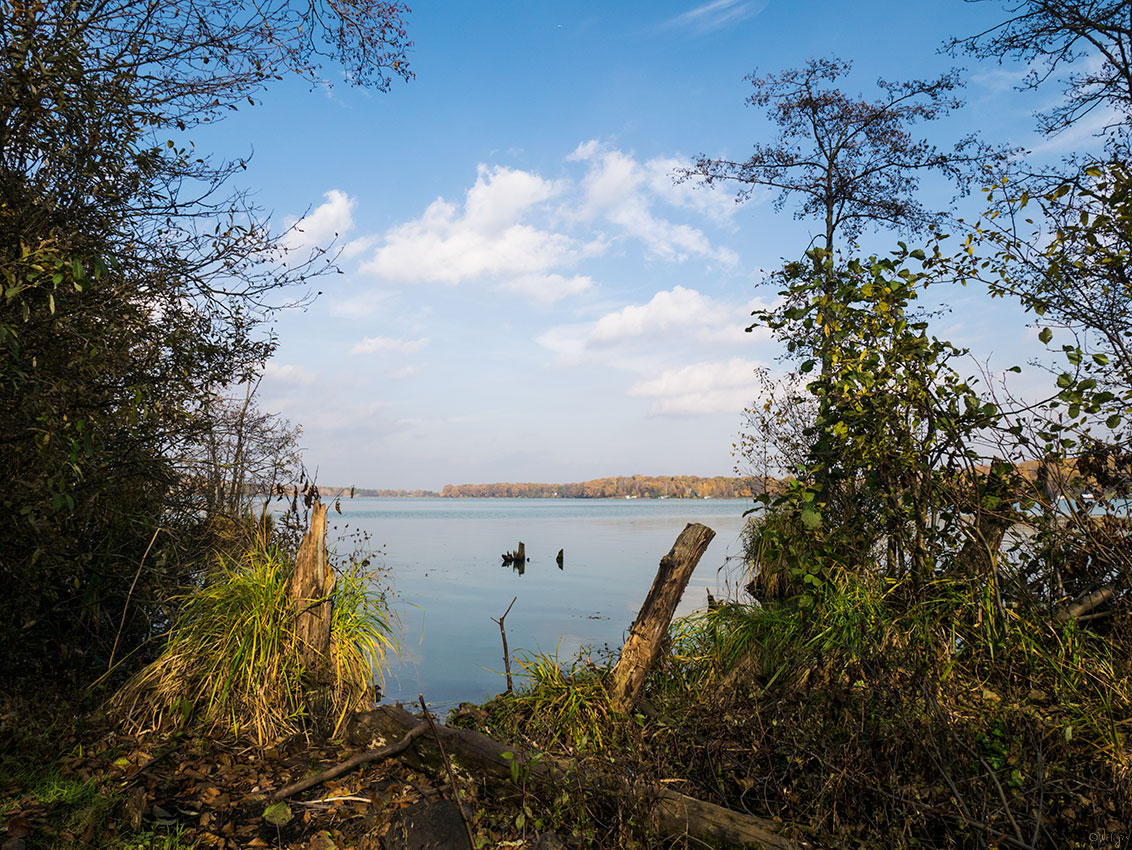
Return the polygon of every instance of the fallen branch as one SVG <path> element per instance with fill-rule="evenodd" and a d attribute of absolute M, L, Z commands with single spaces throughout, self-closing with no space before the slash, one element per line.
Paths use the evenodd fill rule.
<path fill-rule="evenodd" d="M 768 820 L 737 812 L 687 796 L 661 786 L 641 783 L 630 793 L 650 804 L 652 820 L 658 830 L 667 835 L 689 835 L 733 845 L 752 844 L 765 850 L 795 850 L 800 846 L 779 834 L 780 825 Z M 550 757 L 537 757 L 524 749 L 502 744 L 477 732 L 449 726 L 436 726 L 436 736 L 457 768 L 501 786 L 510 785 L 513 763 L 533 780 L 563 786 L 567 781 L 579 780 L 586 789 L 601 794 L 621 793 L 622 789 L 612 778 L 592 770 L 577 768 L 573 774 Z M 421 725 L 420 720 L 399 706 L 380 706 L 376 710 L 354 716 L 348 723 L 347 739 L 356 745 L 364 746 L 374 739 L 385 740 Z M 426 737 L 417 739 L 406 754 L 406 759 L 417 766 L 436 771 L 443 770 L 443 761 L 437 743 Z"/>
<path fill-rule="evenodd" d="M 1081 617 L 1091 612 L 1116 596 L 1118 588 L 1114 583 L 1083 595 L 1067 605 L 1060 606 L 1055 615 L 1058 622 L 1064 622 Z"/>
<path fill-rule="evenodd" d="M 464 826 L 468 841 L 469 850 L 475 846 L 473 831 L 466 812 L 459 798 L 459 789 L 448 757 L 445 752 L 441 738 L 428 710 L 423 694 L 419 694 L 419 701 L 426 721 L 436 742 L 448 779 L 454 800 Z"/>
<path fill-rule="evenodd" d="M 422 721 L 417 723 L 407 730 L 397 743 L 359 753 L 341 763 L 318 774 L 311 776 L 287 786 L 274 793 L 272 799 L 278 801 L 334 778 L 368 762 L 382 760 L 400 754 L 409 748 L 415 738 L 424 733 L 429 727 L 427 723 Z"/>

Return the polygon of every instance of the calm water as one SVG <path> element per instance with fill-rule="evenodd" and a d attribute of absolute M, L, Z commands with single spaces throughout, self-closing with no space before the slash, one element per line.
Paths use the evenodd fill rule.
<path fill-rule="evenodd" d="M 514 596 L 518 598 L 505 621 L 511 653 L 542 651 L 569 662 L 582 647 L 619 647 L 654 578 L 658 564 L 687 522 L 701 522 L 717 532 L 687 588 L 677 615 L 705 606 L 707 589 L 720 596 L 727 577 L 735 575 L 735 561 L 727 568 L 727 559 L 740 553 L 739 535 L 748 503 L 740 500 L 358 499 L 341 501 L 342 516 L 329 512 L 333 536 L 357 529 L 370 533 L 372 546 L 381 547 L 402 626 L 402 655 L 386 674 L 385 701 L 415 701 L 419 692 L 442 710 L 461 701 L 482 701 L 505 689 L 499 627 L 490 619 L 501 617 Z M 500 565 L 502 552 L 512 550 L 523 540 L 529 560 L 523 575 Z M 564 568 L 559 570 L 554 560 L 559 549 L 564 549 Z"/>

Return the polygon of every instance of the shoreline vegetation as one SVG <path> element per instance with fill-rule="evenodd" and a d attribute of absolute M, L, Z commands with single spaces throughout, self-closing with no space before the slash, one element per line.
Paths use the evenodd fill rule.
<path fill-rule="evenodd" d="M 933 80 L 879 81 L 869 96 L 841 90 L 851 63 L 833 57 L 746 79 L 779 135 L 759 139 L 745 163 L 699 157 L 679 178 L 737 186 L 741 198 L 773 188 L 777 205 L 821 225 L 805 253 L 765 276 L 781 297 L 754 301 L 753 325 L 781 344 L 792 374 L 759 373 L 736 454 L 743 468 L 793 477 L 622 476 L 572 484 L 447 485 L 439 493 L 320 488 L 306 478 L 297 428 L 256 406 L 256 388 L 276 345 L 271 316 L 314 276 L 335 270 L 332 250 L 281 261 L 297 228 L 279 234 L 232 179 L 246 163 L 197 154 L 195 133 L 292 72 L 314 85 L 333 75 L 383 91 L 411 76 L 402 3 L 38 3 L 0 2 L 0 510 L 0 850 L 405 850 L 427 846 L 479 850 L 688 849 L 738 845 L 774 850 L 1127 850 L 1132 840 L 1132 522 L 1120 512 L 1132 498 L 1132 46 L 1127 0 L 1018 0 L 1001 24 L 947 43 L 951 54 L 1027 63 L 1022 89 L 1063 82 L 1062 98 L 1038 118 L 1049 134 L 1102 114 L 1110 123 L 1057 167 L 968 136 L 947 149 L 916 129 L 961 107 L 959 70 Z M 509 651 L 504 611 L 485 611 L 465 585 L 466 620 L 497 623 L 508 689 L 482 705 L 463 704 L 438 726 L 420 694 L 420 716 L 373 706 L 398 634 L 382 573 L 363 539 L 327 550 L 327 506 L 356 495 L 540 498 L 752 498 L 736 580 L 707 610 L 672 621 L 677 600 L 713 530 L 690 523 L 661 564 L 619 653 L 594 646 L 571 659 Z M 936 337 L 923 291 L 960 282 L 1015 301 L 1033 316 L 1035 350 L 1056 383 L 1047 399 L 1016 399 L 999 375 L 968 376 L 968 352 Z M 934 173 L 986 198 L 976 223 L 935 214 L 915 196 L 919 175 Z M 892 240 L 885 256 L 857 256 L 860 236 L 874 227 Z M 285 495 L 290 509 L 265 511 L 253 494 Z"/>
<path fill-rule="evenodd" d="M 415 490 L 330 486 L 319 486 L 324 498 L 371 497 L 421 498 L 558 498 L 589 499 L 616 498 L 669 499 L 695 499 L 712 498 L 729 499 L 754 498 L 769 490 L 773 492 L 781 485 L 775 479 L 760 477 L 693 476 L 689 475 L 659 476 L 632 475 L 607 477 L 574 483 L 500 483 L 446 485 L 439 491 L 420 489 Z"/>

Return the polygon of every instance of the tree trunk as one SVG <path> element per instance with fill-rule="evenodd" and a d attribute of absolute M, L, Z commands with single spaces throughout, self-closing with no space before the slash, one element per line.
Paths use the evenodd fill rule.
<path fill-rule="evenodd" d="M 768 820 L 738 812 L 680 794 L 670 789 L 641 784 L 628 793 L 651 803 L 652 821 L 659 831 L 668 835 L 688 835 L 721 843 L 727 846 L 753 845 L 766 850 L 795 850 L 796 845 L 778 833 L 780 825 Z M 624 789 L 614 778 L 580 768 L 580 774 L 568 774 L 566 768 L 549 758 L 536 758 L 520 748 L 505 745 L 477 732 L 449 726 L 437 726 L 437 733 L 458 772 L 485 779 L 496 785 L 506 785 L 511 781 L 513 764 L 528 778 L 562 787 L 579 781 L 587 791 L 602 794 L 624 793 Z M 381 706 L 374 711 L 357 715 L 348 723 L 347 738 L 351 745 L 377 749 L 399 741 L 421 724 L 419 719 L 398 706 Z M 408 760 L 431 770 L 444 770 L 443 761 L 434 739 L 423 735 L 414 740 L 407 752 Z"/>
<path fill-rule="evenodd" d="M 714 531 L 701 524 L 690 522 L 680 534 L 670 552 L 661 559 L 656 577 L 625 642 L 618 660 L 608 676 L 607 685 L 613 707 L 620 712 L 628 712 L 638 697 L 647 675 L 659 654 L 672 617 L 689 580 L 700 558 L 715 535 Z"/>
<path fill-rule="evenodd" d="M 296 558 L 295 569 L 289 587 L 289 592 L 296 610 L 295 630 L 299 643 L 299 651 L 308 670 L 319 680 L 329 670 L 331 655 L 330 648 L 333 596 L 335 577 L 328 563 L 326 545 L 326 507 L 318 500 L 313 503 L 309 529 L 302 539 Z"/>

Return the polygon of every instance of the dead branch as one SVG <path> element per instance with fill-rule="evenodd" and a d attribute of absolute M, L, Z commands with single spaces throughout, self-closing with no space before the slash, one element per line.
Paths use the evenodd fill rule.
<path fill-rule="evenodd" d="M 343 762 L 318 774 L 303 779 L 279 790 L 272 795 L 272 799 L 278 801 L 334 778 L 368 762 L 381 760 L 398 755 L 408 749 L 414 739 L 428 730 L 428 724 L 421 721 L 407 730 L 402 738 L 394 744 L 356 754 Z"/>

